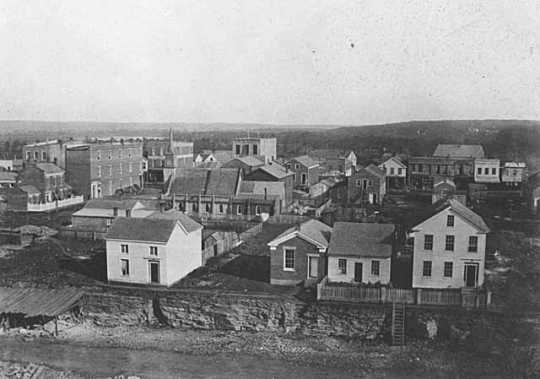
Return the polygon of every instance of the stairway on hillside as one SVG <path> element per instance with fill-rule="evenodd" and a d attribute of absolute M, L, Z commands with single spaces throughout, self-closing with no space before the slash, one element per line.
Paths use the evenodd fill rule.
<path fill-rule="evenodd" d="M 392 308 L 392 345 L 397 346 L 403 346 L 405 343 L 405 304 L 399 303 L 394 302 Z"/>

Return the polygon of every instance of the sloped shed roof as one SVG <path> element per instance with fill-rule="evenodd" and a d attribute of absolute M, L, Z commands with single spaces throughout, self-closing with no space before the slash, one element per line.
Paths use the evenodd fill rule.
<path fill-rule="evenodd" d="M 0 287 L 0 313 L 14 313 L 23 314 L 27 317 L 44 316 L 55 317 L 65 312 L 74 306 L 82 297 L 84 293 L 78 289 L 74 288 L 62 289 L 45 289 L 23 288 L 10 288 Z"/>
<path fill-rule="evenodd" d="M 396 227 L 392 224 L 364 223 L 342 222 L 336 222 L 333 227 L 333 230 L 328 249 L 328 256 L 349 256 L 390 258 L 392 254 L 393 234 Z"/>

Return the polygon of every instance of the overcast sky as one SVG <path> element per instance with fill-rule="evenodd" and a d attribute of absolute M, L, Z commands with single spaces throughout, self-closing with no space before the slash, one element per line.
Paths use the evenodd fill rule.
<path fill-rule="evenodd" d="M 244 122 L 302 124 L 363 124 L 425 119 L 459 119 L 504 118 L 540 119 L 540 1 L 460 1 L 389 1 L 229 0 L 161 1 L 86 0 L 44 1 L 0 0 L 0 119 L 186 122 Z"/>

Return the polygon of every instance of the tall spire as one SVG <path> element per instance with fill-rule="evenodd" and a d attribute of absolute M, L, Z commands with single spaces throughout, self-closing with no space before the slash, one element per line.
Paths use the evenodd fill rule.
<path fill-rule="evenodd" d="M 169 139 L 168 152 L 173 152 L 173 141 L 174 139 L 173 134 L 173 130 L 174 129 L 170 128 L 169 133 Z"/>

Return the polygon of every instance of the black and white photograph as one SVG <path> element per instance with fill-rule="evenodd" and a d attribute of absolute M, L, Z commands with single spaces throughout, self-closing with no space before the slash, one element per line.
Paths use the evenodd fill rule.
<path fill-rule="evenodd" d="M 540 1 L 527 0 L 0 0 L 0 379 L 280 379 L 353 378 L 384 379 L 540 379 Z"/>

